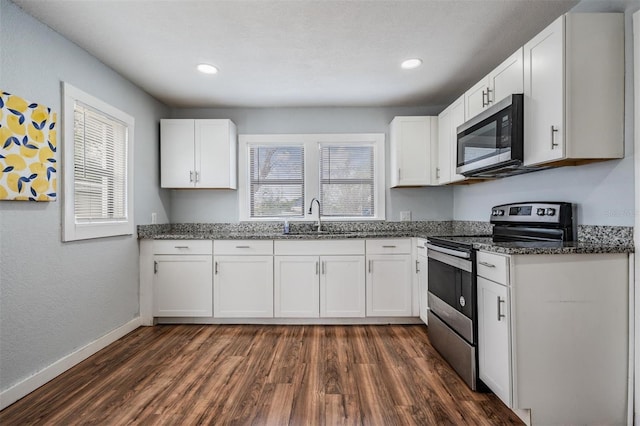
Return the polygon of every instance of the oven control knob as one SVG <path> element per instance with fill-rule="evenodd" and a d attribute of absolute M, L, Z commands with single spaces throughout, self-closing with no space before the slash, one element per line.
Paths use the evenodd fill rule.
<path fill-rule="evenodd" d="M 547 208 L 546 211 L 546 215 L 550 216 L 554 216 L 556 212 L 556 209 L 552 208 Z"/>
<path fill-rule="evenodd" d="M 543 208 L 538 208 L 537 211 L 537 215 L 540 216 L 544 216 L 545 214 L 545 209 Z"/>
<path fill-rule="evenodd" d="M 504 210 L 498 210 L 498 216 L 504 216 L 504 212 L 505 214 Z"/>
<path fill-rule="evenodd" d="M 464 297 L 462 296 L 460 296 L 459 302 L 462 308 L 463 307 L 466 305 L 466 301 Z"/>
<path fill-rule="evenodd" d="M 493 215 L 491 216 L 496 216 L 498 215 L 498 211 L 494 209 L 491 214 Z"/>

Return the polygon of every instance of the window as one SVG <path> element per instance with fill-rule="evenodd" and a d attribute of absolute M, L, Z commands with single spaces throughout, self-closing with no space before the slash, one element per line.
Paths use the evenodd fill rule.
<path fill-rule="evenodd" d="M 244 221 L 257 220 L 315 220 L 317 213 L 308 214 L 310 200 L 317 197 L 320 201 L 322 218 L 332 220 L 381 220 L 385 218 L 384 195 L 384 134 L 302 134 L 298 135 L 240 135 L 239 186 L 239 203 L 240 219 Z"/>
<path fill-rule="evenodd" d="M 375 208 L 374 150 L 372 146 L 362 145 L 349 146 L 345 145 L 321 145 L 320 150 L 320 199 L 322 216 L 353 217 L 366 218 L 374 216 Z"/>
<path fill-rule="evenodd" d="M 304 187 L 304 146 L 251 146 L 249 150 L 250 174 L 250 205 L 252 218 L 275 217 L 303 217 Z"/>
<path fill-rule="evenodd" d="M 127 114 L 65 83 L 63 87 L 65 136 L 63 153 L 64 157 L 64 215 L 63 240 L 68 241 L 129 234 L 133 234 L 133 181 L 132 164 L 134 119 Z"/>

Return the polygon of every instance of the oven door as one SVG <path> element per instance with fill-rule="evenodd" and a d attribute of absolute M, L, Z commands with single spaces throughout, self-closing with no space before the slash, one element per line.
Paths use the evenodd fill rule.
<path fill-rule="evenodd" d="M 467 341 L 473 344 L 475 341 L 474 337 L 473 320 L 475 313 L 473 278 L 473 261 L 469 259 L 464 259 L 442 252 L 436 247 L 429 245 L 428 256 L 428 302 L 430 310 Z"/>

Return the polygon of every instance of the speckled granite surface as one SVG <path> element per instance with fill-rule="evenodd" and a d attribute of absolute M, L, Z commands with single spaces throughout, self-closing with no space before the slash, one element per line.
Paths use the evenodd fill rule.
<path fill-rule="evenodd" d="M 447 236 L 471 236 L 459 238 L 472 243 L 474 248 L 504 254 L 576 254 L 599 253 L 633 253 L 633 227 L 578 225 L 578 241 L 559 245 L 555 243 L 497 243 L 490 240 L 491 226 L 488 222 L 458 221 L 414 221 L 410 222 L 331 222 L 323 223 L 323 233 L 317 234 L 313 225 L 309 223 L 291 223 L 289 234 L 283 235 L 283 222 L 229 223 L 199 223 L 152 225 L 138 226 L 138 239 L 322 239 L 381 238 Z"/>

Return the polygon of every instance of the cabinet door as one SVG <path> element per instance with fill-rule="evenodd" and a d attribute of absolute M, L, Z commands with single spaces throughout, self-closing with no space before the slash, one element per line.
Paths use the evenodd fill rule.
<path fill-rule="evenodd" d="M 428 257 L 425 255 L 420 255 L 420 253 L 417 257 L 417 272 L 419 292 L 419 315 L 422 320 L 425 324 L 428 324 L 428 262 Z"/>
<path fill-rule="evenodd" d="M 365 317 L 365 261 L 364 256 L 321 256 L 320 261 L 321 270 L 320 281 L 320 317 Z"/>
<path fill-rule="evenodd" d="M 523 54 L 523 49 L 520 48 L 489 74 L 490 93 L 489 98 L 490 105 L 494 105 L 514 93 L 523 93 L 524 77 Z"/>
<path fill-rule="evenodd" d="M 214 317 L 221 318 L 250 318 L 255 317 L 260 318 L 273 317 L 273 256 L 214 256 Z"/>
<path fill-rule="evenodd" d="M 417 186 L 430 185 L 435 182 L 435 166 L 432 173 L 432 162 L 437 162 L 437 121 L 433 123 L 432 117 L 417 116 L 415 117 L 397 117 L 393 120 L 391 128 L 391 186 Z"/>
<path fill-rule="evenodd" d="M 452 131 L 451 112 L 451 107 L 449 107 L 438 116 L 438 164 L 436 170 L 436 177 L 438 185 L 443 185 L 450 182 L 452 172 L 451 167 L 452 163 L 451 158 Z"/>
<path fill-rule="evenodd" d="M 509 325 L 510 317 L 507 287 L 478 276 L 477 281 L 478 315 L 478 341 L 479 363 L 479 377 L 507 406 L 511 407 L 511 364 L 509 332 Z"/>
<path fill-rule="evenodd" d="M 488 75 L 464 93 L 465 101 L 465 115 L 468 119 L 472 118 L 484 110 L 487 106 L 487 91 L 489 88 L 489 79 Z"/>
<path fill-rule="evenodd" d="M 367 283 L 366 287 L 367 305 L 367 316 L 379 317 L 390 316 L 412 316 L 412 291 L 411 287 L 412 267 L 410 255 L 369 255 L 367 259 Z"/>
<path fill-rule="evenodd" d="M 235 158 L 236 154 L 235 133 L 235 126 L 230 120 L 222 119 L 213 119 L 209 120 L 195 120 L 195 168 L 197 172 L 197 179 L 196 188 L 236 188 L 236 173 Z"/>
<path fill-rule="evenodd" d="M 155 255 L 154 260 L 153 293 L 153 315 L 157 317 L 208 317 L 212 315 L 212 257 L 199 255 Z"/>
<path fill-rule="evenodd" d="M 320 291 L 319 287 L 320 261 L 318 256 L 276 256 L 274 260 L 275 275 L 274 290 L 274 313 L 276 317 L 315 318 L 319 317 L 319 297 Z"/>
<path fill-rule="evenodd" d="M 465 100 L 464 96 L 460 96 L 449 108 L 450 112 L 450 144 L 449 148 L 450 152 L 451 170 L 450 182 L 456 182 L 461 181 L 466 179 L 466 177 L 460 174 L 456 173 L 457 161 L 457 127 L 461 125 L 465 122 Z"/>
<path fill-rule="evenodd" d="M 184 119 L 163 119 L 161 122 L 161 187 L 166 188 L 189 188 L 194 187 L 195 181 L 195 170 L 194 163 L 195 159 L 194 138 L 194 120 Z"/>
<path fill-rule="evenodd" d="M 526 142 L 524 146 L 524 165 L 534 165 L 562 158 L 564 154 L 564 39 L 563 29 L 564 25 L 564 17 L 560 17 L 524 46 L 524 138 Z"/>

